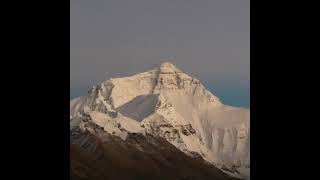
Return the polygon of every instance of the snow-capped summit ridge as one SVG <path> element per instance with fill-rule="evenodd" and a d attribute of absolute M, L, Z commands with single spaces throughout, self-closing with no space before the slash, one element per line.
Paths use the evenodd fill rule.
<path fill-rule="evenodd" d="M 167 91 L 184 91 L 187 93 L 197 93 L 202 92 L 203 95 L 207 96 L 206 100 L 207 99 L 213 102 L 214 100 L 218 105 L 220 101 L 219 98 L 210 93 L 200 82 L 198 79 L 192 77 L 178 69 L 176 66 L 168 62 L 164 62 L 159 66 L 151 70 L 141 73 L 130 76 L 119 78 L 114 78 L 104 81 L 97 86 L 92 89 L 96 88 L 101 89 L 102 92 L 100 94 L 104 96 L 114 108 L 118 108 L 137 96 L 152 94 L 161 94 Z"/>

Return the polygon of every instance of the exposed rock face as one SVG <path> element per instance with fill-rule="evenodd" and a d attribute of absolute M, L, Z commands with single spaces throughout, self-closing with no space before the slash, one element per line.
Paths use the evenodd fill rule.
<path fill-rule="evenodd" d="M 201 156 L 204 160 L 221 168 L 226 167 L 231 170 L 232 167 L 241 168 L 246 168 L 250 166 L 250 112 L 246 109 L 233 107 L 225 105 L 202 85 L 200 81 L 186 74 L 170 63 L 164 63 L 159 67 L 149 71 L 128 77 L 117 78 L 104 81 L 94 87 L 89 91 L 87 96 L 74 99 L 70 104 L 70 119 L 72 119 L 70 123 L 71 128 L 75 128 L 83 125 L 83 117 L 87 114 L 95 117 L 92 121 L 107 132 L 125 140 L 129 133 L 149 134 L 164 139 L 179 149 L 186 154 L 193 157 Z M 118 128 L 114 122 L 120 123 L 121 128 Z"/>

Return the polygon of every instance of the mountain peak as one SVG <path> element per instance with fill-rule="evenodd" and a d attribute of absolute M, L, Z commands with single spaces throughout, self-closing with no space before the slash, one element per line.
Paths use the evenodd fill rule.
<path fill-rule="evenodd" d="M 177 148 L 188 155 L 195 157 L 201 156 L 207 162 L 222 168 L 240 167 L 239 171 L 246 173 L 250 170 L 250 113 L 248 110 L 224 105 L 221 101 L 203 86 L 198 79 L 194 78 L 183 72 L 173 64 L 167 61 L 163 61 L 159 66 L 155 67 L 151 70 L 130 76 L 117 78 L 104 81 L 91 89 L 87 96 L 70 101 L 70 126 L 72 129 L 79 128 L 86 132 L 95 133 L 97 129 L 90 129 L 89 123 L 111 135 L 115 135 L 124 140 L 134 133 L 139 134 L 160 137 L 169 142 Z M 103 134 L 100 138 L 104 138 Z"/>
<path fill-rule="evenodd" d="M 169 62 L 165 62 L 161 64 L 160 67 L 160 71 L 166 73 L 170 73 L 178 70 L 175 65 Z"/>
<path fill-rule="evenodd" d="M 159 66 L 161 67 L 165 67 L 176 68 L 174 64 L 170 62 L 164 62 Z"/>

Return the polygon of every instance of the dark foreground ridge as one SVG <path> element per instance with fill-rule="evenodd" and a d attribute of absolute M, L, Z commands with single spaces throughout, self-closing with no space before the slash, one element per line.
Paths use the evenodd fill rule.
<path fill-rule="evenodd" d="M 130 134 L 125 141 L 116 136 L 107 133 L 102 130 L 96 129 L 94 134 L 87 131 L 82 132 L 79 128 L 71 131 L 70 157 L 71 169 L 70 174 L 71 180 L 158 180 L 213 180 L 238 180 L 235 178 L 231 177 L 212 165 L 205 163 L 201 156 L 194 158 L 188 156 L 162 138 L 156 137 L 152 135 Z"/>

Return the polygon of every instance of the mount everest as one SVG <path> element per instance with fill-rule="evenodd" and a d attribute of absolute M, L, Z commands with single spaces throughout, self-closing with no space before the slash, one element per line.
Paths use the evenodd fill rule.
<path fill-rule="evenodd" d="M 104 81 L 90 89 L 87 95 L 70 100 L 70 139 L 72 145 L 77 145 L 96 155 L 103 153 L 99 145 L 116 138 L 117 144 L 129 142 L 135 136 L 139 137 L 139 142 L 134 143 L 135 149 L 143 153 L 151 150 L 145 147 L 146 143 L 163 140 L 179 150 L 189 157 L 197 159 L 217 168 L 231 177 L 244 178 L 250 178 L 250 110 L 225 105 L 202 85 L 199 80 L 188 75 L 170 63 L 166 62 L 151 70 L 128 77 L 116 78 Z M 160 138 L 160 140 L 152 138 Z"/>

